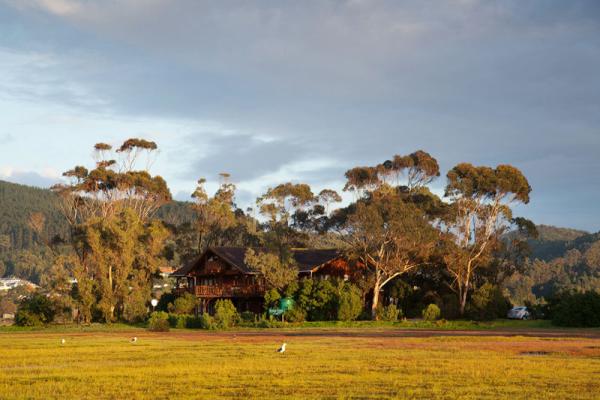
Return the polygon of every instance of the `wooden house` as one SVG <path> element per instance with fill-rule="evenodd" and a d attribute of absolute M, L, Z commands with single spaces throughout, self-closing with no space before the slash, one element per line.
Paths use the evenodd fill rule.
<path fill-rule="evenodd" d="M 258 313 L 263 311 L 264 295 L 267 289 L 262 274 L 248 266 L 245 261 L 246 248 L 238 247 L 210 247 L 199 258 L 177 270 L 171 275 L 177 279 L 176 292 L 181 293 L 187 291 L 198 297 L 200 301 L 199 312 L 213 312 L 216 299 L 230 299 L 239 311 L 250 311 Z M 331 277 L 338 277 L 344 279 L 352 279 L 356 272 L 338 250 L 330 249 L 319 250 L 301 249 L 294 249 L 292 252 L 299 278 L 327 279 Z"/>

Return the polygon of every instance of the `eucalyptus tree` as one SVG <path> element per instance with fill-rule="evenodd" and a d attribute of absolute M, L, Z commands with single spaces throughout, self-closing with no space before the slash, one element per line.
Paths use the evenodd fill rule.
<path fill-rule="evenodd" d="M 502 234 L 506 232 L 514 221 L 524 221 L 514 219 L 510 206 L 517 203 L 528 204 L 531 188 L 526 178 L 521 171 L 511 165 L 500 165 L 495 168 L 462 163 L 457 165 L 448 172 L 445 196 L 450 202 L 449 212 L 442 226 L 445 231 L 447 242 L 445 258 L 446 267 L 453 280 L 452 286 L 458 297 L 461 316 L 464 314 L 469 294 L 472 288 L 474 274 L 481 268 L 490 264 Z"/>
<path fill-rule="evenodd" d="M 130 320 L 140 319 L 144 314 L 146 305 L 151 293 L 151 275 L 157 271 L 162 260 L 161 255 L 164 242 L 168 234 L 162 223 L 151 219 L 160 206 L 171 200 L 171 194 L 163 177 L 150 175 L 149 169 L 153 162 L 157 147 L 156 143 L 142 139 L 129 139 L 115 150 L 110 144 L 99 143 L 94 146 L 95 166 L 90 170 L 82 166 L 77 166 L 63 174 L 71 183 L 58 185 L 53 188 L 63 198 L 62 209 L 72 228 L 72 241 L 75 255 L 64 262 L 77 280 L 78 301 L 83 321 L 89 321 L 94 305 L 106 321 L 110 322 L 120 317 Z"/>
<path fill-rule="evenodd" d="M 373 295 L 371 305 L 372 318 L 376 319 L 380 298 L 380 293 L 387 284 L 397 277 L 417 269 L 426 264 L 436 245 L 439 235 L 432 223 L 427 211 L 421 207 L 422 201 L 416 201 L 423 196 L 433 198 L 437 197 L 428 191 L 425 185 L 439 175 L 439 168 L 435 159 L 425 152 L 419 151 L 407 156 L 397 156 L 378 165 L 370 167 L 357 167 L 346 171 L 347 182 L 344 189 L 355 194 L 356 201 L 345 208 L 337 211 L 332 217 L 337 222 L 343 237 L 350 247 L 350 255 L 366 266 L 371 272 Z"/>
<path fill-rule="evenodd" d="M 298 273 L 291 249 L 298 243 L 298 234 L 294 229 L 294 222 L 299 221 L 293 217 L 305 212 L 310 207 L 316 203 L 317 199 L 309 185 L 301 183 L 297 184 L 288 182 L 268 189 L 264 194 L 257 199 L 257 204 L 259 211 L 266 219 L 262 236 L 262 249 L 258 250 L 249 249 L 246 253 L 245 262 L 262 273 L 268 286 L 275 289 L 281 290 L 296 279 Z"/>

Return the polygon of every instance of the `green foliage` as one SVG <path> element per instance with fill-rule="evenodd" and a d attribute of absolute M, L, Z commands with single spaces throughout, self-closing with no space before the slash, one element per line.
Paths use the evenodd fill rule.
<path fill-rule="evenodd" d="M 0 254 L 7 251 L 32 250 L 57 236 L 64 239 L 68 239 L 70 235 L 69 227 L 59 208 L 59 198 L 52 191 L 17 184 L 0 181 L 0 229 Z M 35 213 L 41 213 L 45 218 L 45 224 L 39 232 L 29 224 L 30 216 Z"/>
<path fill-rule="evenodd" d="M 245 261 L 247 265 L 260 272 L 270 287 L 281 290 L 293 282 L 297 279 L 298 271 L 293 265 L 293 260 L 291 258 L 282 259 L 279 255 L 266 252 L 256 252 L 252 249 L 248 249 L 245 256 Z"/>
<path fill-rule="evenodd" d="M 304 322 L 306 319 L 306 312 L 299 307 L 295 306 L 290 309 L 287 310 L 284 315 L 286 321 L 298 323 L 299 322 Z"/>
<path fill-rule="evenodd" d="M 198 304 L 198 299 L 192 294 L 188 292 L 183 292 L 185 293 L 175 299 L 174 302 L 169 304 L 168 307 L 169 312 L 177 314 L 190 314 L 194 313 L 195 309 Z"/>
<path fill-rule="evenodd" d="M 218 327 L 217 322 L 216 324 L 215 318 L 211 317 L 208 313 L 205 313 L 201 315 L 199 319 L 200 325 L 199 327 L 203 329 L 212 330 L 217 329 Z"/>
<path fill-rule="evenodd" d="M 300 283 L 296 301 L 297 306 L 306 312 L 308 320 L 313 321 L 335 320 L 337 317 L 338 293 L 337 287 L 333 284 L 331 280 L 323 280 L 303 279 Z"/>
<path fill-rule="evenodd" d="M 508 299 L 503 294 L 500 288 L 489 283 L 485 283 L 472 294 L 470 302 L 467 308 L 467 313 L 470 318 L 477 320 L 492 320 L 498 318 L 505 318 L 512 305 Z"/>
<path fill-rule="evenodd" d="M 230 300 L 226 299 L 224 300 L 217 300 L 215 306 L 215 311 L 214 320 L 216 324 L 219 328 L 226 329 L 232 327 L 238 323 L 240 318 L 236 308 Z"/>
<path fill-rule="evenodd" d="M 148 322 L 148 330 L 156 332 L 165 332 L 169 331 L 169 315 L 165 312 L 160 311 L 154 312 L 150 315 Z"/>
<path fill-rule="evenodd" d="M 241 321 L 248 323 L 253 322 L 256 320 L 256 314 L 250 311 L 245 311 L 241 313 L 240 316 Z"/>
<path fill-rule="evenodd" d="M 435 304 L 430 304 L 422 311 L 422 316 L 425 321 L 435 321 L 439 319 L 441 315 L 441 311 L 439 307 Z"/>
<path fill-rule="evenodd" d="M 278 306 L 279 300 L 281 299 L 281 295 L 277 289 L 270 289 L 265 292 L 264 299 L 264 304 L 266 311 L 270 308 L 277 308 Z"/>
<path fill-rule="evenodd" d="M 189 315 L 183 314 L 170 314 L 172 313 L 168 314 L 168 319 L 169 325 L 173 328 L 182 329 L 187 327 L 187 323 L 189 318 L 193 316 Z"/>
<path fill-rule="evenodd" d="M 397 321 L 402 315 L 402 311 L 394 304 L 390 304 L 386 306 L 380 305 L 377 309 L 377 319 L 384 321 Z"/>
<path fill-rule="evenodd" d="M 16 325 L 33 326 L 49 323 L 53 321 L 56 311 L 53 302 L 47 297 L 40 294 L 35 294 L 30 298 L 23 301 L 19 306 L 15 319 Z"/>
<path fill-rule="evenodd" d="M 15 321 L 16 325 L 23 326 L 34 327 L 38 326 L 42 326 L 45 324 L 42 320 L 39 315 L 26 310 L 18 310 L 15 317 Z"/>
<path fill-rule="evenodd" d="M 584 293 L 565 293 L 560 296 L 560 300 L 555 304 L 551 305 L 552 322 L 557 325 L 561 326 L 578 327 L 600 327 L 600 293 L 589 291 Z"/>
<path fill-rule="evenodd" d="M 337 319 L 343 321 L 351 321 L 357 319 L 363 310 L 363 302 L 362 293 L 359 288 L 352 284 L 346 283 L 341 288 L 339 292 L 337 315 Z"/>

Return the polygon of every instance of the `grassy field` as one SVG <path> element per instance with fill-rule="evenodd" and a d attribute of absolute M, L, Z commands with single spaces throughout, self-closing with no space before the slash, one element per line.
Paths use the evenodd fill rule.
<path fill-rule="evenodd" d="M 324 335 L 308 329 L 305 335 L 295 330 L 234 331 L 228 332 L 176 331 L 165 333 L 151 333 L 139 329 L 114 327 L 93 331 L 0 332 L 0 399 L 163 399 L 252 398 L 279 399 L 336 398 L 495 399 L 499 398 L 516 399 L 598 399 L 600 395 L 600 338 L 484 337 L 407 337 L 403 332 L 384 329 L 362 329 L 363 336 L 356 337 L 347 329 L 326 330 Z M 288 352 L 282 356 L 274 351 L 282 341 L 288 342 Z M 140 337 L 136 344 L 128 343 L 132 335 Z M 59 344 L 61 337 L 66 339 L 66 345 Z"/>

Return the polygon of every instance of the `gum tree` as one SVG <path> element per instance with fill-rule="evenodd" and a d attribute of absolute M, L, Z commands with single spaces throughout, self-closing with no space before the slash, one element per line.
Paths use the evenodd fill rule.
<path fill-rule="evenodd" d="M 510 165 L 500 165 L 494 169 L 486 166 L 476 166 L 466 163 L 461 163 L 448 172 L 445 196 L 450 202 L 449 212 L 443 224 L 447 240 L 445 260 L 446 267 L 453 279 L 452 287 L 459 299 L 460 315 L 464 314 L 469 292 L 472 288 L 474 275 L 477 270 L 489 264 L 501 235 L 507 231 L 513 220 L 511 205 L 519 203 L 528 204 L 531 188 L 527 180 L 520 170 Z"/>

